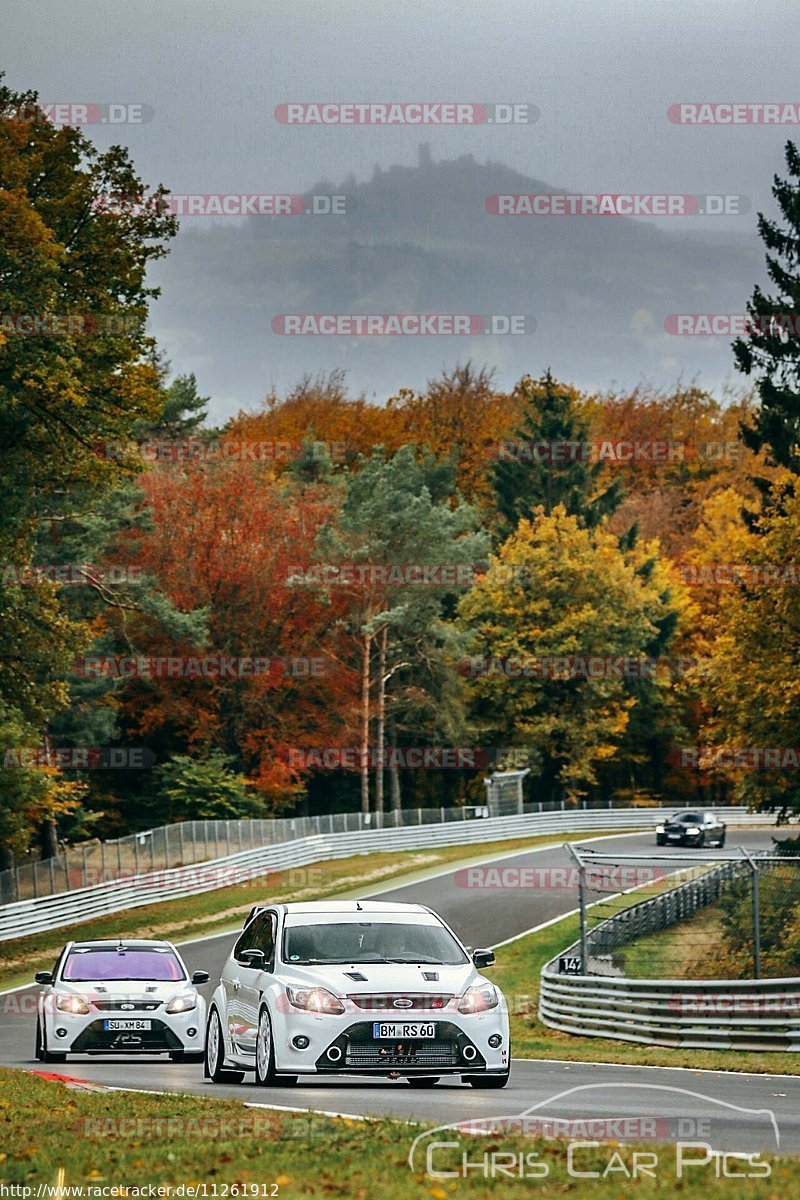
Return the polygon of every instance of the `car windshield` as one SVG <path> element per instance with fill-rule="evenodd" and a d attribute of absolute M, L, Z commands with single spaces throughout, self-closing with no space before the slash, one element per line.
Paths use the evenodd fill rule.
<path fill-rule="evenodd" d="M 703 823 L 703 815 L 696 813 L 681 813 L 674 819 L 680 823 L 689 824 L 698 824 Z"/>
<path fill-rule="evenodd" d="M 135 980 L 157 982 L 170 982 L 186 979 L 184 971 L 174 952 L 168 949 L 86 948 L 76 948 L 68 955 L 62 974 L 63 979 L 71 982 Z"/>
<path fill-rule="evenodd" d="M 430 924 L 418 925 L 395 922 L 365 921 L 288 926 L 284 931 L 283 954 L 284 962 L 300 964 L 324 963 L 353 964 L 393 962 L 398 963 L 448 965 L 461 964 L 469 960 L 453 937 L 443 926 Z"/>

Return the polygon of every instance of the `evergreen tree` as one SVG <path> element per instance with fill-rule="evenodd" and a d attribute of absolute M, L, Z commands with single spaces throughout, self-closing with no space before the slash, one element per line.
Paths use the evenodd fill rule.
<path fill-rule="evenodd" d="M 746 375 L 755 375 L 760 405 L 754 424 L 741 424 L 741 435 L 746 445 L 755 452 L 765 451 L 767 463 L 798 474 L 800 469 L 800 338 L 797 331 L 800 318 L 800 154 L 794 143 L 788 142 L 785 149 L 788 179 L 775 176 L 772 192 L 780 210 L 782 223 L 759 214 L 759 232 L 766 249 L 767 272 L 777 291 L 767 295 L 756 285 L 747 307 L 752 322 L 746 337 L 737 339 L 733 347 L 737 368 Z M 785 493 L 781 488 L 773 489 L 773 480 L 759 476 L 754 480 L 765 504 L 780 506 Z"/>
<path fill-rule="evenodd" d="M 617 508 L 623 498 L 620 478 L 606 484 L 601 477 L 604 470 L 603 462 L 593 461 L 589 449 L 589 423 L 579 410 L 576 392 L 556 380 L 548 370 L 538 381 L 526 376 L 517 384 L 514 397 L 522 406 L 523 418 L 509 445 L 501 442 L 500 456 L 490 472 L 499 519 L 499 532 L 502 538 L 513 532 L 521 518 L 531 520 L 538 508 L 548 514 L 560 505 L 588 528 L 594 528 Z"/>

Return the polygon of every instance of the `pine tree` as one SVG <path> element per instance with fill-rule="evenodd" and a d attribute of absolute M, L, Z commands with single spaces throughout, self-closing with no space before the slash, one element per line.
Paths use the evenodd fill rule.
<path fill-rule="evenodd" d="M 510 445 L 501 442 L 500 456 L 490 472 L 499 518 L 500 534 L 502 538 L 513 532 L 521 518 L 531 519 L 538 507 L 548 514 L 560 505 L 588 528 L 594 528 L 618 507 L 622 499 L 622 484 L 618 478 L 606 484 L 602 479 L 603 463 L 592 461 L 589 451 L 589 424 L 578 409 L 576 392 L 556 380 L 548 370 L 538 381 L 526 376 L 517 385 L 514 398 L 522 404 L 523 418 Z"/>
<path fill-rule="evenodd" d="M 765 451 L 767 464 L 800 474 L 800 337 L 796 334 L 800 317 L 800 154 L 794 143 L 788 142 L 785 150 L 788 179 L 775 178 L 772 191 L 783 219 L 782 223 L 759 214 L 759 232 L 766 249 L 767 272 L 777 290 L 775 294 L 765 294 L 757 284 L 747 307 L 752 322 L 746 338 L 737 339 L 733 347 L 737 368 L 746 375 L 755 375 L 760 405 L 754 425 L 742 423 L 741 434 L 746 445 L 755 452 Z M 773 490 L 773 479 L 759 477 L 754 480 L 766 507 L 782 505 L 783 488 Z"/>

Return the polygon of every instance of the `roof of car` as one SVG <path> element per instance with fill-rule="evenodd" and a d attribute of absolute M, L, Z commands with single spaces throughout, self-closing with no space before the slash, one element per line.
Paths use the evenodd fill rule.
<path fill-rule="evenodd" d="M 282 906 L 287 915 L 302 914 L 312 915 L 325 913 L 338 914 L 356 914 L 360 912 L 374 914 L 405 913 L 409 915 L 430 913 L 426 906 L 420 904 L 365 900 L 328 900 L 328 901 L 288 903 Z"/>

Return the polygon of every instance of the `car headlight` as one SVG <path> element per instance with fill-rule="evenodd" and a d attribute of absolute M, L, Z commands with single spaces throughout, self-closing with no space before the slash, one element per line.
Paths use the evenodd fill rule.
<path fill-rule="evenodd" d="M 59 1011 L 66 1012 L 78 1015 L 85 1015 L 89 1013 L 90 1009 L 89 1005 L 84 998 L 76 994 L 62 994 L 57 997 L 56 1003 L 56 1007 Z"/>
<path fill-rule="evenodd" d="M 197 1005 L 197 998 L 196 994 L 178 994 L 168 1001 L 165 1007 L 165 1012 L 171 1014 L 186 1012 L 193 1010 Z"/>
<path fill-rule="evenodd" d="M 498 1006 L 499 998 L 496 988 L 490 983 L 470 987 L 462 997 L 458 1005 L 458 1011 L 463 1014 L 468 1014 L 485 1011 Z"/>
<path fill-rule="evenodd" d="M 659 825 L 655 827 L 658 834 L 662 834 L 666 831 L 664 825 Z"/>
<path fill-rule="evenodd" d="M 345 1012 L 345 1008 L 341 1001 L 333 993 L 322 987 L 295 987 L 287 986 L 286 990 L 289 1001 L 294 1007 L 308 1011 L 321 1013 L 329 1015 L 339 1015 Z"/>

